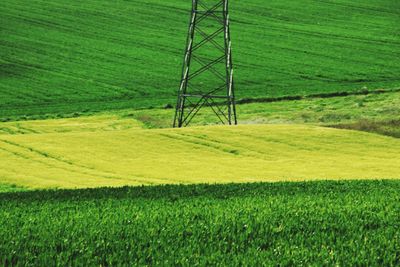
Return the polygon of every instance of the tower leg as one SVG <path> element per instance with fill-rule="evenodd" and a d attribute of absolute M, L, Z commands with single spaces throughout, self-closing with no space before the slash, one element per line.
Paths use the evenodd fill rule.
<path fill-rule="evenodd" d="M 207 106 L 211 108 L 221 123 L 230 125 L 237 124 L 234 89 L 232 56 L 228 7 L 228 0 L 214 0 L 213 6 L 207 6 L 206 0 L 192 0 L 192 9 L 189 26 L 184 58 L 182 68 L 182 72 L 175 113 L 173 127 L 180 127 L 187 126 L 203 107 Z M 223 85 L 211 84 L 210 75 L 216 77 L 219 82 L 224 81 Z M 192 72 L 191 68 L 192 58 L 200 66 Z M 222 51 L 223 56 L 215 56 Z M 222 71 L 220 66 L 223 66 L 224 71 Z M 210 58 L 212 55 L 218 58 Z M 213 0 L 207 0 L 208 3 Z M 212 50 L 208 50 L 211 46 Z M 200 83 L 196 82 L 200 79 Z"/>
<path fill-rule="evenodd" d="M 185 107 L 185 95 L 187 90 L 189 74 L 191 58 L 194 38 L 197 14 L 196 12 L 198 4 L 197 0 L 192 0 L 192 11 L 190 19 L 188 33 L 184 58 L 182 69 L 181 83 L 178 92 L 178 97 L 175 114 L 173 125 L 173 127 L 182 127 L 184 115 Z"/>

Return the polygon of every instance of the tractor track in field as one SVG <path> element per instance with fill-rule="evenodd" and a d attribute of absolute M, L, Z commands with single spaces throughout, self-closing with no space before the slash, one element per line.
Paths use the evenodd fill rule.
<path fill-rule="evenodd" d="M 13 155 L 19 157 L 45 165 L 49 167 L 55 168 L 74 173 L 87 175 L 95 179 L 99 177 L 107 179 L 120 180 L 126 180 L 141 183 L 145 182 L 151 184 L 151 182 L 149 182 L 150 178 L 143 179 L 138 177 L 132 178 L 129 177 L 125 178 L 119 176 L 114 173 L 103 171 L 67 160 L 33 148 L 21 145 L 17 143 L 7 140 L 0 140 L 2 142 L 11 146 L 21 149 L 40 156 L 44 159 L 48 159 L 53 160 L 56 164 L 52 164 L 45 160 L 34 159 L 30 157 L 23 153 L 14 151 L 11 149 L 7 149 L 1 146 L 0 149 Z M 83 170 L 82 171 L 71 169 L 71 167 L 77 167 Z M 63 165 L 65 166 L 60 166 L 59 164 Z M 69 167 L 65 167 L 66 164 Z"/>
<path fill-rule="evenodd" d="M 29 153 L 33 153 L 40 156 L 42 160 L 32 158 L 23 153 L 14 151 L 11 149 L 7 149 L 1 146 L 0 149 L 13 155 L 30 161 L 34 161 L 38 163 L 43 164 L 49 167 L 55 168 L 74 173 L 86 175 L 90 176 L 92 179 L 101 178 L 115 180 L 128 181 L 135 182 L 139 184 L 149 184 L 147 185 L 157 184 L 165 182 L 170 182 L 172 179 L 159 177 L 155 178 L 149 177 L 148 176 L 144 177 L 134 176 L 130 175 L 122 176 L 112 172 L 101 170 L 81 164 L 52 155 L 48 153 L 26 146 L 7 140 L 1 140 L 0 138 L 0 142 L 7 144 L 12 147 L 18 148 L 26 151 Z M 184 180 L 174 179 L 175 182 L 182 183 L 184 182 Z M 70 168 L 73 167 L 77 167 L 83 170 L 75 170 Z M 51 160 L 55 162 L 54 165 L 45 160 Z M 59 164 L 63 165 L 65 166 L 60 166 Z"/>
<path fill-rule="evenodd" d="M 187 135 L 178 133 L 160 133 L 159 135 L 166 138 L 171 139 L 175 141 L 187 143 L 193 145 L 215 150 L 219 152 L 233 156 L 237 155 L 237 154 L 234 149 L 224 148 L 221 143 L 217 143 L 210 140 L 205 140 L 191 135 Z"/>
<path fill-rule="evenodd" d="M 374 11 L 378 13 L 386 13 L 390 14 L 397 15 L 397 13 L 389 10 L 390 9 L 385 10 L 383 9 L 379 9 L 372 7 L 355 6 L 355 5 L 340 3 L 336 3 L 328 1 L 323 0 L 319 0 L 319 2 L 323 2 L 324 4 L 336 6 L 342 6 L 346 8 L 350 8 L 355 9 L 369 11 Z"/>
<path fill-rule="evenodd" d="M 210 149 L 212 149 L 228 154 L 232 156 L 242 156 L 262 160 L 266 160 L 270 161 L 275 159 L 268 156 L 265 152 L 261 152 L 244 146 L 239 145 L 236 143 L 234 144 L 230 143 L 226 143 L 216 139 L 210 138 L 209 136 L 203 137 L 197 135 L 177 133 L 171 134 L 167 134 L 163 133 L 159 135 L 175 140 L 188 143 L 194 145 L 196 145 Z"/>

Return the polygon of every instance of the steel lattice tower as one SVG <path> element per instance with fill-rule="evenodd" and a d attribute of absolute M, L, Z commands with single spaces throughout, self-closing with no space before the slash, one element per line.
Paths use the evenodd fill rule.
<path fill-rule="evenodd" d="M 178 127 L 187 126 L 198 113 L 200 109 L 207 106 L 211 108 L 218 118 L 221 123 L 230 125 L 237 124 L 234 89 L 232 56 L 228 7 L 228 0 L 192 0 L 192 8 L 187 40 L 186 48 L 182 70 L 181 83 L 178 92 L 178 97 L 173 127 Z"/>

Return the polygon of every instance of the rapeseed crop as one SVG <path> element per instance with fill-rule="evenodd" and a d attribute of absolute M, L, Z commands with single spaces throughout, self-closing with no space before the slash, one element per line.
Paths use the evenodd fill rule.
<path fill-rule="evenodd" d="M 368 133 L 306 125 L 242 125 L 235 127 L 220 126 L 194 127 L 183 129 L 148 129 L 133 128 L 126 130 L 107 130 L 89 131 L 85 128 L 80 132 L 80 125 L 74 131 L 63 133 L 0 134 L 0 174 L 1 182 L 34 188 L 80 188 L 106 186 L 207 183 L 253 182 L 260 181 L 293 181 L 335 179 L 373 179 L 400 178 L 400 139 Z"/>

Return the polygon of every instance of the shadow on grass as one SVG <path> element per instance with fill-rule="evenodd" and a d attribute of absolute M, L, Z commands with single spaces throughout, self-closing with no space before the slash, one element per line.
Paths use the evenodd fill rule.
<path fill-rule="evenodd" d="M 353 123 L 345 124 L 331 125 L 328 127 L 334 127 L 334 128 L 354 130 L 362 131 L 384 135 L 393 137 L 398 138 L 400 138 L 400 119 L 395 119 L 391 120 L 381 121 L 365 120 L 361 120 L 357 122 Z"/>
<path fill-rule="evenodd" d="M 400 180 L 356 180 L 334 181 L 327 180 L 323 181 L 291 182 L 261 183 L 254 183 L 210 184 L 174 185 L 140 186 L 134 187 L 128 186 L 116 188 L 108 187 L 89 189 L 59 189 L 37 190 L 21 192 L 12 191 L 10 192 L 0 192 L 0 201 L 15 201 L 22 202 L 55 200 L 60 201 L 73 201 L 111 199 L 142 199 L 154 200 L 161 199 L 173 201 L 197 197 L 220 199 L 250 197 L 275 196 L 279 195 L 288 197 L 302 194 L 306 195 L 337 194 L 387 190 L 393 188 L 400 191 Z"/>

